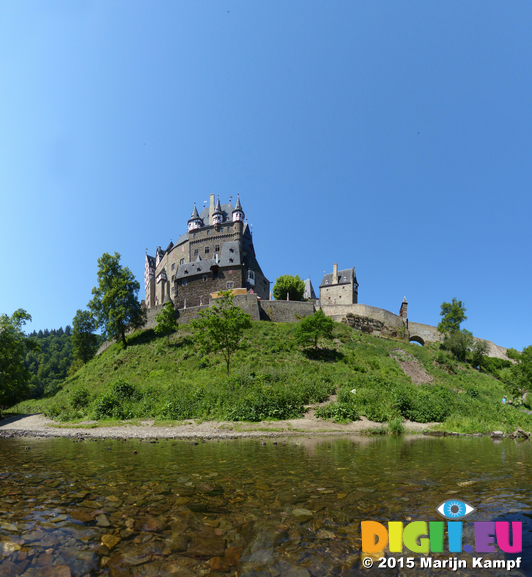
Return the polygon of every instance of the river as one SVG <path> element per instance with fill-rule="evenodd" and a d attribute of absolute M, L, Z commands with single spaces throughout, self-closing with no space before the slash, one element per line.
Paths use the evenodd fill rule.
<path fill-rule="evenodd" d="M 488 437 L 439 438 L 419 435 L 403 437 L 308 437 L 198 441 L 171 440 L 88 440 L 28 438 L 0 439 L 0 576 L 57 577 L 96 575 L 234 575 L 250 577 L 313 577 L 361 575 L 433 575 L 440 570 L 420 566 L 423 555 L 408 551 L 386 555 L 383 562 L 374 554 L 372 570 L 362 567 L 361 521 L 374 520 L 386 526 L 388 521 L 445 521 L 435 509 L 444 501 L 457 498 L 477 508 L 463 523 L 463 553 L 430 553 L 431 560 L 462 559 L 467 567 L 440 572 L 459 575 L 532 575 L 532 510 L 531 443 L 506 440 L 494 442 Z M 475 553 L 474 521 L 522 521 L 523 552 L 508 555 L 495 546 L 495 553 Z M 520 560 L 521 568 L 510 570 L 472 567 L 480 556 L 484 560 Z M 404 560 L 413 557 L 415 568 L 405 568 Z"/>

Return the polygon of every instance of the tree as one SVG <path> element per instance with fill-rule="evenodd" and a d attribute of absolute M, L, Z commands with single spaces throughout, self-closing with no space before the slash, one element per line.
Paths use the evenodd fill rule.
<path fill-rule="evenodd" d="M 293 276 L 289 275 L 282 275 L 277 279 L 273 289 L 273 296 L 275 300 L 286 300 L 288 293 L 290 300 L 301 301 L 303 298 L 305 287 L 304 281 L 297 275 Z"/>
<path fill-rule="evenodd" d="M 447 334 L 460 331 L 460 324 L 468 319 L 465 314 L 466 310 L 464 303 L 453 298 L 451 303 L 442 302 L 440 315 L 442 319 L 437 328 L 439 332 Z"/>
<path fill-rule="evenodd" d="M 302 346 L 307 346 L 312 344 L 317 351 L 318 346 L 318 342 L 320 338 L 332 339 L 334 323 L 332 319 L 326 316 L 321 309 L 315 312 L 313 316 L 308 316 L 302 319 L 296 329 L 295 336 L 297 342 Z"/>
<path fill-rule="evenodd" d="M 526 392 L 531 390 L 532 386 L 532 345 L 524 348 L 521 353 L 513 349 L 508 349 L 507 354 L 508 357 L 516 361 L 509 370 L 509 375 L 505 380 L 509 387 L 511 395 L 522 395 Z"/>
<path fill-rule="evenodd" d="M 93 318 L 89 311 L 83 310 L 77 310 L 76 314 L 73 320 L 73 327 L 71 340 L 74 358 L 80 360 L 85 364 L 95 356 L 98 344 L 98 339 L 94 332 L 95 328 L 95 323 Z"/>
<path fill-rule="evenodd" d="M 474 342 L 471 348 L 471 361 L 474 367 L 482 367 L 485 363 L 485 358 L 489 352 L 489 347 L 486 341 L 478 339 L 474 341 Z"/>
<path fill-rule="evenodd" d="M 125 349 L 127 343 L 125 336 L 127 331 L 141 328 L 146 323 L 146 311 L 141 305 L 137 298 L 140 285 L 128 267 L 121 267 L 120 262 L 120 254 L 115 252 L 114 256 L 104 253 L 98 260 L 98 286 L 92 289 L 93 298 L 88 305 L 94 319 L 96 328 L 102 328 L 104 336 L 109 339 L 121 340 Z"/>
<path fill-rule="evenodd" d="M 167 302 L 163 307 L 160 313 L 156 317 L 157 325 L 154 330 L 156 334 L 161 334 L 168 333 L 168 344 L 170 344 L 170 333 L 177 331 L 179 327 L 175 317 L 175 310 L 173 305 L 171 302 Z"/>
<path fill-rule="evenodd" d="M 29 382 L 31 375 L 24 365 L 25 356 L 27 351 L 35 351 L 39 348 L 36 342 L 25 337 L 22 328 L 27 322 L 31 321 L 31 317 L 24 309 L 19 309 L 10 317 L 5 314 L 0 315 L 0 406 L 10 406 L 28 397 L 30 392 Z"/>
<path fill-rule="evenodd" d="M 460 331 L 454 331 L 447 334 L 443 343 L 443 348 L 451 351 L 458 360 L 463 362 L 466 361 L 468 351 L 472 348 L 474 343 L 473 334 L 469 331 L 463 329 Z"/>
<path fill-rule="evenodd" d="M 251 327 L 250 315 L 245 312 L 234 304 L 232 291 L 224 291 L 210 308 L 199 311 L 200 319 L 193 321 L 192 326 L 196 330 L 195 339 L 200 345 L 200 354 L 209 354 L 210 352 L 221 353 L 226 365 L 227 375 L 229 375 L 231 358 L 235 352 L 243 348 L 242 340 L 245 330 Z"/>

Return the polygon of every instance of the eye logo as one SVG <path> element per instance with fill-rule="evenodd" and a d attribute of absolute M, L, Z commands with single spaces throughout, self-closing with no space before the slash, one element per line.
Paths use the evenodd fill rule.
<path fill-rule="evenodd" d="M 465 518 L 476 510 L 475 508 L 463 501 L 456 499 L 451 499 L 441 503 L 436 509 L 438 513 L 447 519 L 455 520 Z"/>

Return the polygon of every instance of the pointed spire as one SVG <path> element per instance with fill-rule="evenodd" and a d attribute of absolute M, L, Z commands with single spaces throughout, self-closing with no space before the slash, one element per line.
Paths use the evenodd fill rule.
<path fill-rule="evenodd" d="M 217 202 L 215 208 L 215 213 L 221 213 L 221 206 L 220 201 L 218 196 Z"/>
<path fill-rule="evenodd" d="M 238 194 L 236 205 L 232 213 L 233 221 L 238 221 L 243 222 L 245 217 L 240 201 L 239 196 Z"/>
<path fill-rule="evenodd" d="M 196 207 L 196 203 L 194 203 L 194 208 L 190 219 L 199 218 L 199 215 Z"/>

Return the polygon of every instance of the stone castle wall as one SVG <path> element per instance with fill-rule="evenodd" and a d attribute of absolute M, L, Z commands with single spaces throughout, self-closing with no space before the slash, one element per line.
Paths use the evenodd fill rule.
<path fill-rule="evenodd" d="M 325 315 L 336 321 L 345 323 L 355 329 L 367 334 L 384 337 L 394 337 L 417 342 L 423 345 L 429 342 L 442 342 L 443 337 L 434 326 L 408 321 L 389 311 L 363 304 L 335 305 L 320 305 L 319 301 L 278 301 L 260 300 L 256 294 L 234 295 L 233 302 L 251 316 L 251 320 L 256 321 L 260 320 L 274 322 L 296 322 L 307 316 L 311 315 L 321 307 Z M 200 317 L 199 312 L 215 303 L 216 299 L 210 299 L 208 304 L 180 309 L 176 311 L 176 317 L 178 324 L 185 324 Z M 488 346 L 488 356 L 508 360 L 506 349 L 486 340 L 474 337 L 476 341 L 485 341 Z M 158 305 L 147 310 L 147 318 L 146 329 L 156 328 L 156 317 L 164 306 Z M 97 354 L 103 352 L 111 344 L 106 342 L 100 348 Z"/>

